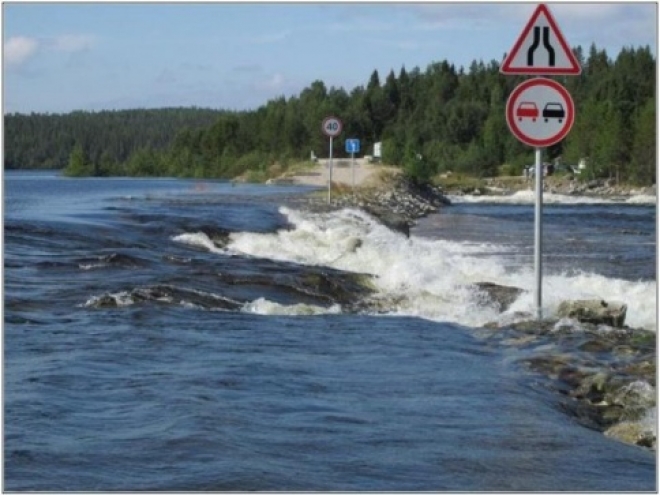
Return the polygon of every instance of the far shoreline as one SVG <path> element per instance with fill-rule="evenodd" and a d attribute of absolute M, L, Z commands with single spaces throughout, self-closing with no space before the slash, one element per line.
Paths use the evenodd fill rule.
<path fill-rule="evenodd" d="M 588 181 L 581 181 L 575 177 L 557 175 L 543 178 L 544 194 L 575 198 L 619 200 L 625 203 L 636 197 L 654 197 L 657 204 L 657 185 L 647 186 L 617 185 L 613 179 L 599 179 Z M 431 182 L 443 191 L 445 196 L 460 197 L 476 197 L 483 201 L 487 198 L 501 199 L 513 197 L 527 191 L 535 192 L 535 179 L 516 176 L 485 178 L 480 179 L 467 177 L 455 178 L 450 173 L 438 176 Z M 341 166 L 333 166 L 332 177 L 333 188 L 350 191 L 354 186 L 356 191 L 377 188 L 388 189 L 389 180 L 383 180 L 383 176 L 397 175 L 402 173 L 400 168 L 386 165 L 374 164 L 356 160 L 354 176 L 351 166 L 346 164 L 344 159 Z M 329 172 L 326 163 L 323 161 L 302 172 L 284 175 L 280 177 L 270 179 L 265 183 L 313 186 L 327 189 Z M 642 202 L 647 204 L 652 202 L 647 200 Z"/>

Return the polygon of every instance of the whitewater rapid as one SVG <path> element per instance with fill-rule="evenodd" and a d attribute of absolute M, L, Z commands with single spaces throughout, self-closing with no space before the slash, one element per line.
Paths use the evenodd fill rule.
<path fill-rule="evenodd" d="M 505 261 L 504 255 L 515 252 L 516 247 L 485 243 L 476 243 L 429 239 L 415 236 L 408 238 L 387 228 L 364 212 L 354 209 L 345 209 L 327 213 L 313 213 L 281 206 L 280 212 L 292 227 L 272 233 L 232 233 L 225 248 L 218 248 L 204 233 L 190 233 L 177 236 L 176 241 L 200 246 L 222 255 L 245 255 L 312 266 L 326 266 L 340 270 L 372 275 L 381 314 L 414 316 L 436 321 L 449 322 L 476 327 L 492 322 L 507 323 L 523 317 L 521 313 L 536 314 L 534 298 L 535 276 L 533 267 L 526 264 L 512 267 L 510 255 Z M 545 275 L 543 281 L 543 313 L 545 317 L 554 317 L 561 301 L 597 298 L 625 303 L 628 307 L 626 325 L 656 330 L 656 281 L 632 281 L 610 278 L 598 274 L 572 270 L 571 274 Z M 474 286 L 479 282 L 489 282 L 501 285 L 518 287 L 524 291 L 503 314 Z M 256 301 L 248 307 L 253 312 L 290 314 L 291 310 L 266 301 Z M 309 314 L 310 309 L 306 307 L 302 314 Z M 336 312 L 338 308 L 333 307 L 328 312 Z"/>

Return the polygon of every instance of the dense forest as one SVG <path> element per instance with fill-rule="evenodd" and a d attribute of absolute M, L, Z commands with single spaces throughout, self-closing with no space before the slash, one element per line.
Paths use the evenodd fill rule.
<path fill-rule="evenodd" d="M 134 152 L 141 148 L 164 150 L 168 148 L 178 133 L 185 128 L 200 129 L 209 127 L 222 115 L 222 111 L 194 108 L 148 109 L 90 112 L 77 111 L 67 114 L 9 114 L 4 116 L 4 169 L 59 169 L 65 167 L 76 144 L 83 146 L 89 163 L 121 163 L 127 161 Z"/>
<path fill-rule="evenodd" d="M 432 63 L 423 71 L 419 69 L 391 71 L 384 78 L 375 70 L 366 85 L 347 91 L 342 88 L 327 88 L 322 81 L 314 81 L 297 96 L 275 98 L 254 111 L 226 112 L 196 109 L 138 110 L 93 113 L 77 112 L 65 115 L 5 115 L 5 168 L 65 168 L 70 175 L 147 175 L 231 178 L 249 170 L 263 173 L 275 163 L 282 169 L 294 162 L 309 159 L 311 150 L 320 158 L 328 155 L 328 141 L 321 131 L 323 117 L 334 114 L 345 123 L 341 137 L 334 140 L 333 156 L 344 156 L 344 138 L 360 138 L 363 152 L 369 154 L 374 142 L 382 142 L 383 162 L 400 166 L 422 179 L 449 170 L 476 176 L 520 174 L 524 166 L 533 162 L 533 149 L 514 139 L 506 124 L 505 105 L 509 94 L 525 77 L 500 75 L 498 62 L 475 61 L 467 68 L 457 68 L 447 60 Z M 580 46 L 573 50 L 584 69 L 580 76 L 552 77 L 569 89 L 576 106 L 575 124 L 566 139 L 546 150 L 545 159 L 574 164 L 583 159 L 587 162 L 587 178 L 611 177 L 624 182 L 643 184 L 656 183 L 656 62 L 649 48 L 623 48 L 614 60 L 593 44 L 586 55 Z"/>

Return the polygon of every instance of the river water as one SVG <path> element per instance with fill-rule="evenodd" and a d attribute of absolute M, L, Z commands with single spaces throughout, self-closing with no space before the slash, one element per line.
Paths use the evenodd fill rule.
<path fill-rule="evenodd" d="M 615 441 L 579 424 L 557 406 L 556 398 L 513 358 L 510 349 L 479 337 L 478 327 L 533 308 L 533 203 L 523 194 L 513 198 L 456 198 L 453 205 L 420 221 L 408 238 L 389 230 L 356 209 L 314 214 L 293 206 L 289 198 L 310 188 L 167 179 L 68 179 L 51 172 L 5 172 L 4 183 L 4 489 L 12 491 L 197 491 L 652 491 L 656 489 L 655 453 Z M 656 211 L 654 199 L 624 203 L 549 197 L 544 213 L 544 313 L 552 315 L 561 300 L 598 297 L 628 303 L 627 325 L 656 330 Z M 478 297 L 472 284 L 483 281 L 516 286 L 525 290 L 504 315 Z"/>

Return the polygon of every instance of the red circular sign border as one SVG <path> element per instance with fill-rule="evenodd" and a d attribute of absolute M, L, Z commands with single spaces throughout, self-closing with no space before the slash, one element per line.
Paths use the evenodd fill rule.
<path fill-rule="evenodd" d="M 328 137 L 336 137 L 340 135 L 343 130 L 343 125 L 342 120 L 334 116 L 327 116 L 322 122 L 322 130 L 324 134 Z M 325 123 L 329 120 L 330 120 L 332 119 L 336 120 L 339 124 L 339 130 L 338 130 L 336 135 L 334 135 L 328 134 L 325 128 Z"/>
<path fill-rule="evenodd" d="M 507 100 L 506 115 L 507 125 L 516 138 L 525 144 L 536 147 L 547 147 L 555 144 L 564 139 L 571 129 L 574 123 L 575 115 L 575 109 L 573 100 L 570 94 L 566 88 L 556 81 L 546 78 L 539 77 L 524 81 L 515 88 Z M 562 131 L 556 135 L 550 138 L 539 140 L 527 137 L 516 127 L 515 118 L 513 114 L 516 98 L 526 89 L 531 86 L 537 86 L 539 85 L 547 85 L 558 91 L 568 104 L 570 111 L 567 111 L 567 116 L 566 123 Z"/>

